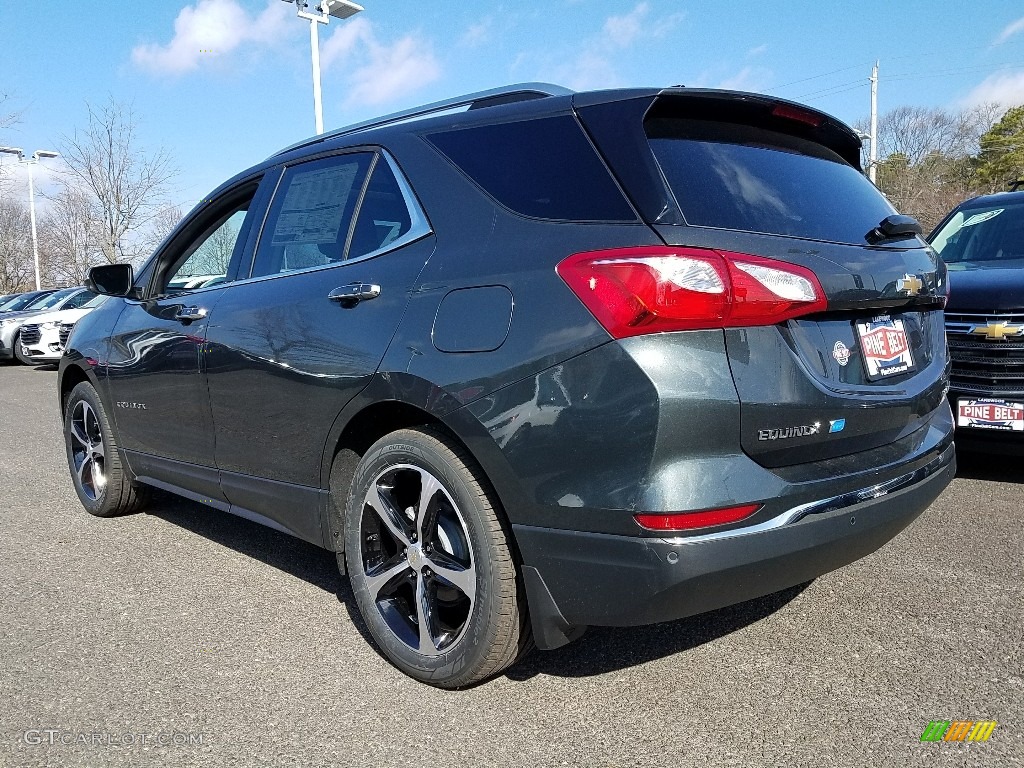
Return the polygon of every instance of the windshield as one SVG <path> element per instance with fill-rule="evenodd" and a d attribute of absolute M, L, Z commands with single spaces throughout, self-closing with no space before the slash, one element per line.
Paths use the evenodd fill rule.
<path fill-rule="evenodd" d="M 932 238 L 932 246 L 946 263 L 955 269 L 957 264 L 980 264 L 987 267 L 1018 268 L 1024 265 L 1024 203 L 1016 203 L 965 208 L 956 212 L 949 220 Z"/>
<path fill-rule="evenodd" d="M 81 288 L 73 288 L 59 291 L 42 298 L 28 305 L 25 310 L 39 310 L 51 308 L 60 303 L 65 299 L 79 291 Z"/>
<path fill-rule="evenodd" d="M 18 295 L 10 299 L 5 303 L 0 306 L 0 310 L 7 311 L 16 311 L 25 307 L 33 301 L 40 298 L 36 293 Z"/>

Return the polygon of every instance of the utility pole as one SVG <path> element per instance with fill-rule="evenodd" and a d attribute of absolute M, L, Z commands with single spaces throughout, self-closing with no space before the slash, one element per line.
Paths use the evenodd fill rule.
<path fill-rule="evenodd" d="M 877 94 L 879 62 L 876 60 L 870 77 L 871 89 L 870 112 L 870 139 L 869 160 L 868 177 L 872 183 L 876 183 L 876 171 L 878 151 L 877 118 Z"/>

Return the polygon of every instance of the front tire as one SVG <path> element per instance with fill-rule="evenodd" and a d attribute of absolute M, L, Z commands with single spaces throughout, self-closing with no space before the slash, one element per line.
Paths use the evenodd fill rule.
<path fill-rule="evenodd" d="M 25 365 L 31 366 L 36 364 L 32 357 L 23 351 L 23 346 L 21 342 L 21 336 L 20 331 L 15 337 L 13 341 L 13 351 L 15 356 L 19 362 Z"/>
<path fill-rule="evenodd" d="M 127 468 L 122 465 L 120 455 L 106 412 L 94 387 L 89 382 L 81 382 L 70 392 L 65 410 L 64 429 L 67 457 L 74 487 L 82 504 L 89 513 L 101 517 L 111 517 L 138 511 L 148 502 L 151 492 L 149 487 L 136 483 Z"/>
<path fill-rule="evenodd" d="M 409 676 L 441 688 L 463 688 L 498 674 L 516 659 L 528 639 L 526 608 L 518 587 L 510 539 L 484 475 L 473 459 L 438 429 L 402 429 L 381 439 L 366 452 L 357 466 L 345 510 L 345 553 L 347 569 L 356 603 L 376 643 L 388 660 Z"/>

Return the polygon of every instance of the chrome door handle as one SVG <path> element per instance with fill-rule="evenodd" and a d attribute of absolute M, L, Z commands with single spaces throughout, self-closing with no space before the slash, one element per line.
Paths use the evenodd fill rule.
<path fill-rule="evenodd" d="M 176 320 L 188 322 L 201 320 L 205 318 L 207 314 L 207 309 L 195 306 L 184 306 L 179 308 L 174 317 Z"/>
<path fill-rule="evenodd" d="M 333 301 L 337 301 L 343 304 L 353 304 L 363 301 L 373 299 L 379 296 L 381 292 L 381 285 L 362 283 L 352 283 L 347 285 L 339 287 L 333 290 L 328 294 L 328 298 Z"/>

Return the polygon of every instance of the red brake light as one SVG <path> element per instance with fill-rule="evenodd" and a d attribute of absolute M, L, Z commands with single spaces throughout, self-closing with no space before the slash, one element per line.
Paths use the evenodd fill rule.
<path fill-rule="evenodd" d="M 823 122 L 823 117 L 811 111 L 792 106 L 785 104 L 776 104 L 772 110 L 774 116 L 793 120 L 807 124 L 818 128 Z"/>
<path fill-rule="evenodd" d="M 760 509 L 760 505 L 752 504 L 734 507 L 696 512 L 661 514 L 639 514 L 634 516 L 638 524 L 644 528 L 656 531 L 687 530 L 737 522 L 751 516 Z"/>
<path fill-rule="evenodd" d="M 620 338 L 656 332 L 775 324 L 794 317 L 824 310 L 828 305 L 814 272 L 800 266 L 755 256 L 705 249 L 665 247 L 636 247 L 575 254 L 560 262 L 556 271 L 611 335 Z"/>

